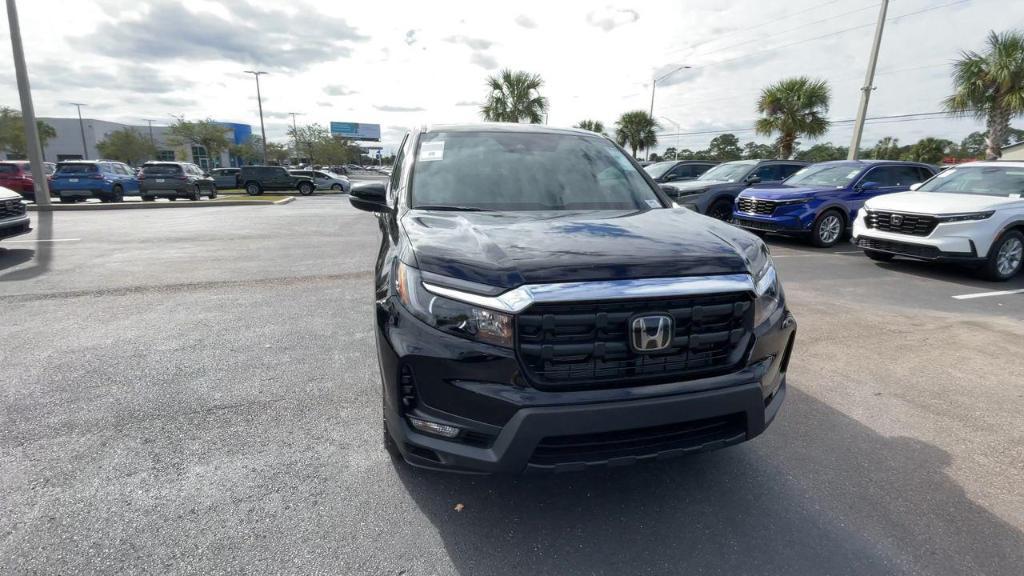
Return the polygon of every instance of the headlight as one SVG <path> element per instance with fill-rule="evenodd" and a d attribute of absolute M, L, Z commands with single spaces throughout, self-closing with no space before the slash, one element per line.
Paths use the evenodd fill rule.
<path fill-rule="evenodd" d="M 396 290 L 400 301 L 413 315 L 434 328 L 453 335 L 490 344 L 509 348 L 513 347 L 513 319 L 510 315 L 495 311 L 477 307 L 430 293 L 423 286 L 419 270 L 399 262 L 395 274 Z"/>
<path fill-rule="evenodd" d="M 771 256 L 766 254 L 764 263 L 761 269 L 754 277 L 756 294 L 754 325 L 758 326 L 768 319 L 778 308 L 782 300 L 782 294 L 781 289 Z"/>
<path fill-rule="evenodd" d="M 979 212 L 957 214 L 937 216 L 937 220 L 942 223 L 983 220 L 989 218 L 994 214 L 994 211 L 987 211 L 983 212 Z"/>
<path fill-rule="evenodd" d="M 799 199 L 779 200 L 773 201 L 778 205 L 791 205 L 806 204 L 811 198 L 797 198 Z"/>

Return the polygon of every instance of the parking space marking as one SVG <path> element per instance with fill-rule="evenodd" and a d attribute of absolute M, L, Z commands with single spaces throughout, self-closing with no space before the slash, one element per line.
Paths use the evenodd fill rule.
<path fill-rule="evenodd" d="M 3 242 L 5 243 L 25 243 L 48 242 L 69 242 L 80 241 L 80 238 L 68 238 L 66 239 L 47 239 L 25 240 L 9 240 Z"/>
<path fill-rule="evenodd" d="M 952 296 L 952 298 L 960 300 L 972 299 L 979 298 L 997 296 L 1020 294 L 1024 294 L 1024 289 L 1018 289 L 1014 290 L 995 291 L 991 292 L 977 293 L 958 295 Z"/>
<path fill-rule="evenodd" d="M 835 252 L 808 253 L 794 254 L 782 254 L 772 253 L 772 258 L 802 257 L 806 257 L 827 256 L 835 254 L 861 254 L 861 251 L 839 251 Z"/>

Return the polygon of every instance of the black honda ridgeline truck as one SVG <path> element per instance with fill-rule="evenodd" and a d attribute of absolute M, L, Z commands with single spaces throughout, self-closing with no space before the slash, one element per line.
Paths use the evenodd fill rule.
<path fill-rule="evenodd" d="M 484 124 L 422 128 L 407 135 L 400 148 L 389 181 L 357 184 L 349 200 L 356 208 L 377 213 L 383 238 L 376 266 L 376 340 L 383 387 L 384 443 L 390 451 L 416 466 L 467 472 L 563 471 L 624 464 L 724 447 L 759 435 L 777 414 L 785 396 L 785 379 L 796 329 L 766 245 L 756 236 L 673 204 L 637 163 L 611 140 L 591 132 L 523 125 Z"/>

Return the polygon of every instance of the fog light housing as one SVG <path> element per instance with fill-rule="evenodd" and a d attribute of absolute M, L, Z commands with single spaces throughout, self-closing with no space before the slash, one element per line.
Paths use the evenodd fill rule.
<path fill-rule="evenodd" d="M 409 415 L 408 419 L 412 427 L 422 432 L 436 435 L 447 438 L 453 438 L 459 435 L 460 429 L 454 426 L 433 422 L 410 416 Z"/>

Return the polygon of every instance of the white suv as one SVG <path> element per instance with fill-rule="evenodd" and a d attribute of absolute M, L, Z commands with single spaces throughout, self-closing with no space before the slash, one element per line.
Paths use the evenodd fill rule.
<path fill-rule="evenodd" d="M 858 214 L 853 229 L 853 242 L 874 260 L 889 260 L 898 255 L 923 260 L 966 263 L 977 265 L 984 276 L 993 280 L 1008 280 L 1021 270 L 1024 257 L 1024 162 L 997 161 L 967 163 L 946 170 L 908 192 L 885 195 L 868 200 Z"/>

